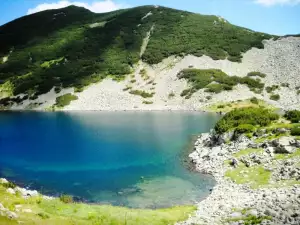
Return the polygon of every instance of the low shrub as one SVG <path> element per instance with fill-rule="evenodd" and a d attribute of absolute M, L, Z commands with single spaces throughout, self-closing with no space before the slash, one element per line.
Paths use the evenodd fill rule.
<path fill-rule="evenodd" d="M 192 90 L 191 88 L 187 89 L 186 89 L 181 92 L 180 96 L 182 97 L 194 92 Z"/>
<path fill-rule="evenodd" d="M 16 184 L 12 182 L 8 181 L 10 182 L 4 183 L 1 185 L 6 188 L 10 188 L 14 189 L 16 186 Z"/>
<path fill-rule="evenodd" d="M 124 88 L 123 91 L 127 91 L 133 88 L 130 86 L 128 86 Z"/>
<path fill-rule="evenodd" d="M 204 91 L 208 92 L 212 92 L 218 94 L 216 93 L 221 93 L 224 89 L 222 84 L 214 83 L 215 84 L 210 84 L 205 87 L 208 88 Z"/>
<path fill-rule="evenodd" d="M 153 104 L 153 102 L 151 101 L 144 101 L 141 103 L 148 105 Z"/>
<path fill-rule="evenodd" d="M 45 219 L 47 219 L 51 217 L 47 214 L 41 212 L 37 214 L 40 218 Z"/>
<path fill-rule="evenodd" d="M 279 115 L 275 113 L 274 113 L 268 109 L 262 107 L 258 108 L 248 107 L 249 108 L 244 108 L 236 109 L 226 114 L 223 118 L 219 120 L 215 126 L 215 131 L 218 133 L 223 133 L 228 131 L 229 130 L 233 130 L 241 125 L 246 125 L 244 124 L 261 127 L 269 125 L 271 122 L 279 119 Z"/>
<path fill-rule="evenodd" d="M 271 100 L 278 101 L 280 99 L 280 95 L 278 94 L 273 94 L 275 95 L 271 95 L 270 98 Z"/>
<path fill-rule="evenodd" d="M 169 93 L 168 98 L 170 99 L 174 97 L 175 97 L 175 93 L 174 92 L 170 92 L 172 93 Z"/>
<path fill-rule="evenodd" d="M 197 91 L 206 88 L 206 91 L 209 92 L 219 93 L 225 90 L 232 90 L 235 85 L 240 84 L 244 84 L 248 86 L 251 90 L 255 91 L 263 89 L 264 85 L 259 79 L 253 79 L 249 77 L 228 76 L 227 74 L 220 70 L 216 69 L 208 69 L 204 70 L 196 69 L 185 69 L 178 73 L 177 76 L 180 79 L 187 79 L 189 83 L 193 86 L 189 89 L 191 92 L 186 91 L 182 93 L 182 96 L 189 94 L 191 95 Z"/>
<path fill-rule="evenodd" d="M 250 72 L 246 75 L 250 77 L 256 76 L 260 76 L 258 77 L 265 78 L 266 76 L 266 74 L 259 72 Z"/>
<path fill-rule="evenodd" d="M 236 128 L 235 129 L 236 132 L 240 134 L 245 133 L 249 133 L 254 131 L 255 129 L 255 127 L 253 125 L 249 124 L 242 124 L 240 125 Z"/>
<path fill-rule="evenodd" d="M 56 101 L 55 106 L 59 107 L 63 107 L 69 105 L 71 101 L 79 99 L 78 98 L 78 97 L 69 93 L 64 95 L 63 95 L 56 98 Z"/>
<path fill-rule="evenodd" d="M 300 111 L 298 110 L 290 110 L 292 111 L 287 111 L 284 116 L 285 118 L 289 120 L 293 123 L 298 123 L 300 120 Z"/>
<path fill-rule="evenodd" d="M 259 102 L 257 98 L 255 97 L 254 97 L 250 99 L 250 102 L 254 104 L 259 104 Z"/>
<path fill-rule="evenodd" d="M 153 97 L 154 93 L 152 93 L 154 92 L 150 93 L 140 90 L 131 90 L 129 93 L 131 94 L 140 96 L 144 98 L 149 98 Z"/>
<path fill-rule="evenodd" d="M 288 83 L 282 83 L 281 86 L 284 87 L 289 87 L 291 85 Z"/>
<path fill-rule="evenodd" d="M 271 86 L 267 86 L 266 89 L 267 93 L 270 93 L 280 88 L 279 87 L 278 85 L 273 85 Z"/>
<path fill-rule="evenodd" d="M 300 127 L 295 127 L 291 129 L 291 135 L 296 136 L 300 136 Z"/>
<path fill-rule="evenodd" d="M 61 199 L 59 200 L 65 203 L 73 203 L 73 197 L 70 195 L 61 195 L 59 199 Z"/>
<path fill-rule="evenodd" d="M 60 93 L 62 89 L 62 87 L 60 86 L 56 86 L 54 89 L 55 93 Z"/>

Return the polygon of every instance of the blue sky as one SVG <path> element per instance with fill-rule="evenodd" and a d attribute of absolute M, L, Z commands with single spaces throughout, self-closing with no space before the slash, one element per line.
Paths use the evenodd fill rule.
<path fill-rule="evenodd" d="M 126 7 L 132 7 L 142 5 L 160 5 L 189 11 L 204 14 L 220 15 L 232 23 L 258 31 L 274 34 L 284 35 L 285 34 L 300 34 L 300 0 L 93 0 L 70 0 L 66 1 L 54 0 L 0 0 L 0 25 L 4 24 L 12 20 L 27 14 L 50 8 L 56 8 L 68 5 L 74 3 L 85 7 L 96 12 L 104 12 Z"/>

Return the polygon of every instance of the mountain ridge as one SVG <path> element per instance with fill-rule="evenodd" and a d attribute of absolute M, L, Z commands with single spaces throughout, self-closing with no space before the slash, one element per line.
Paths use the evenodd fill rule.
<path fill-rule="evenodd" d="M 261 83 L 257 79 L 268 82 L 270 86 L 284 79 L 268 65 L 275 60 L 275 66 L 278 60 L 287 60 L 285 49 L 291 49 L 289 54 L 297 50 L 297 45 L 289 44 L 290 40 L 298 42 L 294 37 L 281 37 L 253 31 L 242 27 L 233 25 L 221 17 L 209 15 L 209 16 L 158 6 L 144 6 L 97 14 L 80 7 L 70 6 L 65 8 L 40 12 L 20 18 L 0 27 L 0 56 L 3 60 L 0 64 L 0 107 L 4 109 L 16 108 L 20 109 L 45 108 L 56 104 L 55 99 L 65 94 L 76 94 L 70 100 L 81 102 L 81 92 L 91 85 L 110 78 L 122 84 L 121 88 L 107 82 L 108 88 L 99 85 L 105 92 L 99 93 L 104 98 L 111 93 L 119 93 L 113 100 L 107 100 L 110 105 L 114 105 L 113 101 L 121 101 L 120 96 L 130 102 L 139 96 L 133 96 L 139 93 L 145 96 L 153 96 L 162 106 L 166 93 L 171 91 L 167 82 L 173 83 L 185 89 L 190 89 L 189 84 L 185 84 L 188 80 L 178 83 L 176 75 L 181 70 L 191 67 L 207 69 L 219 69 L 231 76 L 246 76 L 248 72 L 260 72 L 266 74 L 267 78 L 253 77 L 244 78 L 243 82 L 250 84 Z M 292 77 L 297 72 L 294 61 L 297 56 L 296 51 L 289 67 L 296 69 L 287 76 Z M 212 83 L 209 90 L 219 91 L 221 85 Z M 160 87 L 160 94 L 155 94 L 156 89 L 155 83 Z M 153 100 L 142 101 L 151 107 Z M 127 90 L 132 95 L 124 96 L 122 92 Z M 274 52 L 272 48 L 278 46 L 282 50 Z M 168 75 L 168 82 L 163 76 L 164 70 Z M 231 90 L 225 90 L 229 93 L 234 91 L 236 87 L 230 87 Z M 262 93 L 263 88 L 251 88 Z M 177 65 L 181 58 L 184 66 Z M 280 67 L 282 74 L 288 73 Z M 177 89 L 178 94 L 184 90 Z M 126 102 L 122 105 L 127 109 Z M 223 88 L 230 88 L 223 84 Z M 264 50 L 267 43 L 268 49 Z M 228 70 L 229 67 L 235 71 Z M 52 97 L 43 97 L 48 95 Z"/>

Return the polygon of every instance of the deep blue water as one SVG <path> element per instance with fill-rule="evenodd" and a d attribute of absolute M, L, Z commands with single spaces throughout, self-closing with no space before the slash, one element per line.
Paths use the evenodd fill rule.
<path fill-rule="evenodd" d="M 215 181 L 211 177 L 189 171 L 181 160 L 192 136 L 201 132 L 207 132 L 212 128 L 219 116 L 212 114 L 176 112 L 80 112 L 64 113 L 42 112 L 0 112 L 0 177 L 5 177 L 31 189 L 37 189 L 43 193 L 51 195 L 70 194 L 81 200 L 106 204 L 121 205 L 132 207 L 149 208 L 164 207 L 181 204 L 190 204 L 207 196 Z"/>

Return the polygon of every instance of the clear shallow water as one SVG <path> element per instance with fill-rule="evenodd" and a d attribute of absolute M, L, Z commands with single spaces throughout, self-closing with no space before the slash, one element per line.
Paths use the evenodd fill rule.
<path fill-rule="evenodd" d="M 182 162 L 182 157 L 192 136 L 210 130 L 218 119 L 218 115 L 199 113 L 171 112 L 74 112 L 70 113 L 26 112 L 15 113 L 3 111 L 0 115 L 0 177 L 5 177 L 31 189 L 37 189 L 43 193 L 52 195 L 71 194 L 81 200 L 106 204 L 121 205 L 130 207 L 149 208 L 165 207 L 182 204 L 190 204 L 207 196 L 215 181 L 210 177 L 189 171 Z"/>

